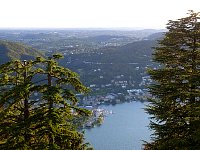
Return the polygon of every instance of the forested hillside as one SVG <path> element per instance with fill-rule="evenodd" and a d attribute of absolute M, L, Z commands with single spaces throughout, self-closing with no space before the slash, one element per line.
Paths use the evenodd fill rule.
<path fill-rule="evenodd" d="M 0 41 L 0 64 L 4 63 L 12 59 L 18 59 L 25 60 L 23 59 L 28 60 L 35 58 L 33 57 L 39 56 L 44 57 L 44 54 L 35 49 L 28 46 L 22 45 L 24 44 L 14 42 L 6 41 Z"/>
<path fill-rule="evenodd" d="M 155 66 L 154 65 L 151 61 L 151 57 L 152 51 L 151 47 L 155 46 L 156 42 L 157 41 L 146 40 L 144 41 L 140 41 L 128 44 L 123 46 L 117 47 L 108 47 L 100 49 L 95 53 L 91 53 L 77 54 L 66 55 L 65 57 L 66 58 L 61 61 L 62 64 L 67 66 L 81 75 L 83 80 L 89 85 L 90 84 L 109 84 L 114 78 L 115 77 L 119 75 L 123 75 L 124 80 L 130 80 L 131 77 L 136 83 L 142 82 L 141 81 L 147 67 L 151 66 Z"/>

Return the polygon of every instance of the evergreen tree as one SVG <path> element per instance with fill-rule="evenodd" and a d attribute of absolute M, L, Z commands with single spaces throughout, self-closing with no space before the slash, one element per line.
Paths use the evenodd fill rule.
<path fill-rule="evenodd" d="M 72 123 L 73 115 L 87 115 L 89 112 L 76 106 L 77 101 L 78 101 L 75 95 L 78 92 L 84 93 L 87 92 L 87 88 L 83 86 L 79 79 L 78 75 L 70 70 L 58 65 L 59 64 L 55 61 L 60 58 L 60 55 L 53 55 L 53 57 L 48 59 L 43 59 L 38 57 L 35 61 L 29 61 L 21 63 L 20 61 L 13 61 L 3 65 L 0 68 L 0 88 L 1 92 L 0 99 L 0 149 L 56 149 L 83 150 L 87 148 L 87 144 L 84 143 L 84 138 L 82 133 L 78 132 Z M 33 98 L 33 94 L 37 92 L 40 97 L 37 99 Z"/>
<path fill-rule="evenodd" d="M 149 99 L 150 103 L 146 109 L 148 113 L 152 116 L 150 126 L 150 128 L 155 131 L 152 138 L 152 142 L 145 144 L 145 149 L 156 150 L 193 150 L 200 149 L 200 21 L 200 13 L 196 13 L 190 10 L 187 17 L 179 19 L 175 21 L 170 20 L 167 26 L 168 31 L 163 39 L 159 41 L 158 46 L 154 48 L 154 61 L 161 64 L 162 67 L 155 69 L 150 69 L 149 73 L 154 82 L 149 88 L 153 98 Z"/>

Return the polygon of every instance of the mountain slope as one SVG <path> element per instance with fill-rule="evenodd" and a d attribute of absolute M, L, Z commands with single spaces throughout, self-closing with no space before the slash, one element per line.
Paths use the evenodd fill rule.
<path fill-rule="evenodd" d="M 100 49 L 94 53 L 89 53 L 73 55 L 68 55 L 67 57 L 72 59 L 73 63 L 77 60 L 78 62 L 76 63 L 81 63 L 84 61 L 88 62 L 101 63 L 144 63 L 150 63 L 152 52 L 152 47 L 155 46 L 156 42 L 157 41 L 151 40 L 143 40 L 145 41 L 140 41 L 128 44 L 123 46 L 115 47 L 108 47 L 101 49 Z"/>
<path fill-rule="evenodd" d="M 82 79 L 87 85 L 94 84 L 110 84 L 113 79 L 118 76 L 122 74 L 124 80 L 128 81 L 130 78 L 135 80 L 135 82 L 141 82 L 142 76 L 146 72 L 146 67 L 153 65 L 152 60 L 152 47 L 154 47 L 157 41 L 145 40 L 143 41 L 139 41 L 122 46 L 118 47 L 108 47 L 97 50 L 95 53 L 76 54 L 70 55 L 66 55 L 62 61 L 61 59 L 61 64 L 79 73 Z"/>
<path fill-rule="evenodd" d="M 119 47 L 113 49 L 107 50 L 102 51 L 103 53 L 102 61 L 106 62 L 119 63 L 145 63 L 150 61 L 151 59 L 152 49 L 151 49 L 155 44 L 157 42 L 148 40 L 146 41 L 140 41 L 132 43 Z"/>
<path fill-rule="evenodd" d="M 13 42 L 7 41 L 0 41 L 0 64 L 4 63 L 12 59 L 12 60 L 15 59 L 26 60 L 33 59 L 38 56 L 44 57 L 44 55 L 42 53 L 35 49 L 24 45 L 20 43 Z"/>

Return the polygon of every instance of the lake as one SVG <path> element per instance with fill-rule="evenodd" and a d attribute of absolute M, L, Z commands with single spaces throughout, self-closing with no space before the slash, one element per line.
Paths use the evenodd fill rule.
<path fill-rule="evenodd" d="M 143 141 L 141 140 L 149 141 L 151 132 L 148 127 L 149 123 L 149 116 L 145 112 L 143 109 L 145 107 L 145 103 L 137 102 L 130 102 L 132 103 L 128 103 L 118 104 L 114 106 L 113 105 L 105 106 L 100 106 L 103 108 L 107 110 L 111 110 L 115 113 L 111 114 L 110 114 L 106 117 L 105 118 L 104 122 L 100 127 L 96 127 L 91 129 L 86 129 L 85 132 L 86 141 L 90 142 L 92 146 L 93 146 L 95 150 L 141 150 L 142 148 Z"/>

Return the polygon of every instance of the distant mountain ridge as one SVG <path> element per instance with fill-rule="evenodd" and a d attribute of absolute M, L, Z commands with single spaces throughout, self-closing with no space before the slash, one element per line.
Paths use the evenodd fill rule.
<path fill-rule="evenodd" d="M 37 50 L 28 46 L 24 45 L 20 43 L 12 42 L 8 41 L 0 40 L 0 64 L 4 63 L 11 60 L 17 59 L 24 60 L 28 60 L 33 59 L 38 56 L 44 57 L 44 54 L 43 54 Z"/>
<path fill-rule="evenodd" d="M 110 62 L 108 61 L 115 63 L 121 62 L 122 63 L 129 63 L 133 62 L 142 63 L 148 62 L 151 60 L 152 50 L 151 48 L 156 45 L 156 41 L 152 40 L 146 40 L 142 41 L 139 41 L 127 44 L 128 45 L 125 45 L 113 48 L 113 49 L 102 50 L 103 54 L 101 58 L 103 62 Z"/>
<path fill-rule="evenodd" d="M 150 35 L 147 37 L 146 38 L 146 39 L 151 40 L 159 40 L 163 38 L 164 38 L 165 32 L 157 32 L 159 33 L 154 33 Z"/>
<path fill-rule="evenodd" d="M 99 63 L 97 62 L 106 63 L 129 63 L 133 62 L 142 63 L 150 63 L 152 52 L 152 47 L 154 47 L 156 43 L 156 41 L 154 40 L 142 40 L 144 41 L 139 41 L 120 46 L 114 47 L 116 46 L 107 47 L 99 49 L 96 53 L 89 53 L 73 55 L 71 55 L 67 56 L 74 59 L 72 60 L 77 60 L 80 64 L 81 66 L 82 61 L 94 62 Z"/>

